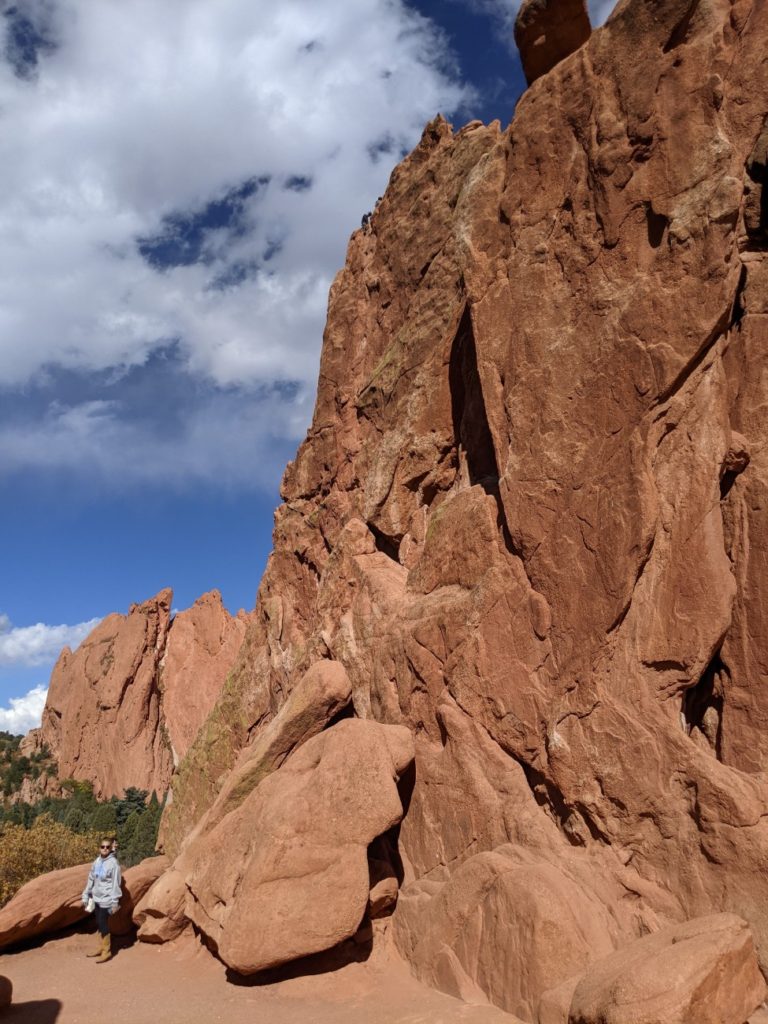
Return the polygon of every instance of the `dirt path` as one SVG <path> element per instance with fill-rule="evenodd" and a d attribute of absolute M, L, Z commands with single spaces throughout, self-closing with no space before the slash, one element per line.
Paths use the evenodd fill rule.
<path fill-rule="evenodd" d="M 171 945 L 155 946 L 138 943 L 119 951 L 113 961 L 100 966 L 83 954 L 95 943 L 92 935 L 77 932 L 21 952 L 0 956 L 0 973 L 11 978 L 14 986 L 14 1005 L 1 1020 L 26 1024 L 247 1024 L 500 1024 L 514 1024 L 515 1019 L 488 1006 L 470 1006 L 422 986 L 412 978 L 406 967 L 389 949 L 375 954 L 365 963 L 351 963 L 333 972 L 258 985 L 236 985 L 227 980 L 224 966 L 191 937 Z"/>

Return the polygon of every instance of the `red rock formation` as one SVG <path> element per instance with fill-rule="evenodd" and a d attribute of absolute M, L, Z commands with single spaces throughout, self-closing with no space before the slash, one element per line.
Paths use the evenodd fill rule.
<path fill-rule="evenodd" d="M 151 896 L 154 937 L 174 934 L 192 919 L 242 972 L 310 951 L 301 940 L 303 907 L 310 937 L 327 921 L 323 942 L 348 933 L 354 915 L 342 887 L 328 884 L 332 861 L 344 866 L 346 846 L 371 843 L 369 878 L 354 868 L 355 914 L 384 875 L 399 882 L 391 929 L 416 975 L 447 991 L 490 1001 L 528 1020 L 566 1020 L 577 980 L 607 955 L 675 922 L 726 910 L 750 922 L 763 970 L 768 970 L 768 792 L 764 736 L 768 717 L 768 447 L 763 409 L 768 341 L 766 143 L 768 20 L 765 1 L 623 0 L 607 25 L 530 87 L 506 132 L 473 124 L 455 134 L 441 118 L 429 124 L 417 149 L 396 169 L 367 229 L 352 236 L 345 268 L 332 286 L 314 424 L 284 478 L 271 555 L 240 655 L 226 688 L 178 769 L 163 828 L 175 875 Z M 384 771 L 376 740 L 365 810 L 348 816 L 319 796 L 336 777 L 349 786 L 340 751 L 359 724 L 410 731 L 416 764 L 397 781 L 396 757 Z M 329 717 L 326 694 L 296 729 L 291 697 L 318 663 L 341 665 L 358 724 Z M 263 906 L 276 851 L 302 878 L 301 902 L 289 904 L 285 927 L 270 918 L 268 949 L 236 904 Z M 717 954 L 706 983 L 717 1006 L 750 958 Z M 306 834 L 332 830 L 331 863 L 302 848 Z M 223 838 L 231 828 L 238 857 L 225 864 Z M 692 974 L 674 978 L 684 1008 Z"/>
<path fill-rule="evenodd" d="M 593 966 L 576 986 L 570 1006 L 568 1024 L 687 1024 L 742 1024 L 755 1007 L 761 1004 L 766 994 L 765 982 L 758 968 L 752 937 L 746 923 L 733 915 L 723 914 L 696 919 L 681 925 L 674 925 L 641 939 Z"/>
<path fill-rule="evenodd" d="M 561 61 L 574 52 L 589 39 L 591 28 L 585 0 L 523 0 L 516 19 L 514 29 L 515 41 L 520 52 L 526 79 L 529 84 L 545 74 Z"/>
<path fill-rule="evenodd" d="M 200 728 L 212 709 L 241 646 L 246 626 L 246 614 L 241 611 L 234 619 L 224 607 L 219 591 L 215 590 L 203 595 L 188 609 L 177 614 L 172 621 L 161 666 L 160 684 L 163 714 L 175 764 L 183 758 Z"/>
<path fill-rule="evenodd" d="M 204 595 L 189 609 L 171 618 L 172 591 L 168 588 L 149 601 L 131 607 L 127 616 L 112 614 L 102 621 L 73 653 L 66 647 L 54 668 L 40 730 L 34 730 L 23 742 L 48 747 L 57 763 L 59 779 L 71 778 L 90 781 L 98 798 L 121 794 L 130 786 L 163 794 L 168 788 L 175 761 L 182 757 L 220 694 L 228 672 L 234 662 L 245 631 L 245 612 L 233 619 L 224 608 L 217 590 Z"/>

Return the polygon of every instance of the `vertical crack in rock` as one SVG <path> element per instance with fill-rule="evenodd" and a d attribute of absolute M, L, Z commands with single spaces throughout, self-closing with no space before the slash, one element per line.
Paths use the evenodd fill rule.
<path fill-rule="evenodd" d="M 697 683 L 685 691 L 682 698 L 682 720 L 686 733 L 695 739 L 697 733 L 705 738 L 718 760 L 722 760 L 722 729 L 723 707 L 730 673 L 722 658 L 720 650 L 713 657 Z"/>
<path fill-rule="evenodd" d="M 449 368 L 449 380 L 454 434 L 458 456 L 460 478 L 470 486 L 479 484 L 490 494 L 498 498 L 499 473 L 478 372 L 476 347 L 469 306 L 465 306 L 451 352 Z"/>

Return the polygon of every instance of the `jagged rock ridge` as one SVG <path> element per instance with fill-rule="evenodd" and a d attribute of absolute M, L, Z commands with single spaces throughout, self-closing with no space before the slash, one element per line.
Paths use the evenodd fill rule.
<path fill-rule="evenodd" d="M 202 595 L 191 608 L 171 616 L 172 591 L 168 588 L 144 603 L 132 605 L 127 616 L 112 614 L 102 621 L 73 653 L 65 647 L 53 671 L 41 726 L 25 739 L 25 749 L 47 747 L 56 761 L 58 778 L 90 781 L 98 798 L 120 795 L 130 786 L 163 795 L 168 789 L 174 766 L 183 757 L 219 695 L 237 655 L 245 630 L 246 614 L 232 617 L 223 606 L 218 590 Z"/>

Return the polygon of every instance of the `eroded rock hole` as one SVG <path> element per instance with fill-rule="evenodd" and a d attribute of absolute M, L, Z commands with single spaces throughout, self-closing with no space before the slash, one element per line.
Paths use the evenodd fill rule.
<path fill-rule="evenodd" d="M 400 543 L 402 538 L 392 535 L 388 535 L 382 531 L 372 523 L 368 522 L 368 527 L 373 535 L 377 550 L 381 552 L 394 561 L 399 562 L 399 551 Z"/>
<path fill-rule="evenodd" d="M 761 250 L 768 248 L 768 120 L 766 120 L 746 165 L 747 179 L 744 212 L 745 225 L 751 248 Z"/>
<path fill-rule="evenodd" d="M 658 248 L 663 240 L 668 224 L 668 218 L 662 214 L 656 213 L 649 204 L 646 208 L 647 235 L 649 245 L 654 249 Z"/>
<path fill-rule="evenodd" d="M 449 379 L 454 437 L 458 455 L 460 473 L 466 473 L 470 485 L 480 484 L 490 493 L 497 493 L 499 474 L 479 377 L 475 342 L 469 309 L 465 308 L 452 347 L 449 366 Z"/>
<path fill-rule="evenodd" d="M 718 651 L 712 659 L 697 684 L 685 691 L 682 701 L 682 717 L 685 730 L 695 740 L 699 735 L 704 738 L 717 757 L 721 760 L 722 734 L 722 716 L 725 693 L 729 672 Z"/>

